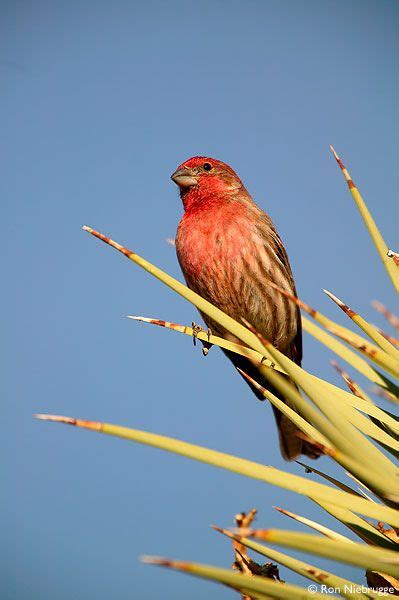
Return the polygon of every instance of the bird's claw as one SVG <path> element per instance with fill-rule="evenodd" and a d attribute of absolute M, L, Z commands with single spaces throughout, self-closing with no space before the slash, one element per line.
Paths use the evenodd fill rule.
<path fill-rule="evenodd" d="M 193 338 L 193 345 L 196 346 L 197 338 L 199 333 L 203 331 L 203 328 L 195 323 L 196 322 L 192 322 Z"/>
<path fill-rule="evenodd" d="M 204 356 L 207 356 L 209 352 L 209 351 L 213 344 L 210 343 L 210 339 L 212 335 L 212 332 L 210 328 L 208 328 L 207 333 L 206 331 L 208 340 L 206 341 L 202 341 L 203 346 L 202 348 L 202 352 Z"/>
<path fill-rule="evenodd" d="M 210 340 L 211 336 L 212 336 L 212 332 L 210 328 L 208 328 L 206 332 L 208 340 L 208 341 L 203 340 L 199 340 L 201 341 L 203 346 L 202 348 L 202 352 L 204 356 L 207 356 L 212 345 L 209 340 Z M 192 322 L 193 338 L 193 343 L 195 347 L 199 333 L 204 332 L 204 329 L 200 326 L 198 325 L 194 322 Z"/>
<path fill-rule="evenodd" d="M 212 335 L 212 332 L 210 328 L 208 328 L 207 332 L 207 336 L 208 340 L 206 341 L 202 341 L 203 346 L 202 348 L 202 352 L 204 356 L 207 356 L 212 345 L 210 342 L 210 339 Z"/>

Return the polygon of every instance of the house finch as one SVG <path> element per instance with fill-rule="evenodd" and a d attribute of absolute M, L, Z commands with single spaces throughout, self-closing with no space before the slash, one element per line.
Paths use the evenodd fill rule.
<path fill-rule="evenodd" d="M 269 216 L 257 206 L 232 168 L 219 160 L 203 157 L 193 157 L 181 164 L 170 178 L 178 185 L 185 212 L 179 224 L 176 239 L 177 256 L 188 287 L 219 308 L 239 322 L 244 318 L 279 350 L 300 365 L 302 357 L 302 339 L 300 314 L 296 305 L 268 284 L 268 279 L 296 297 L 295 284 L 285 248 Z M 310 441 L 304 440 L 296 426 L 278 410 L 273 407 L 279 433 L 281 453 L 286 460 L 293 460 L 302 453 L 315 458 L 321 453 L 317 446 Z M 224 352 L 235 366 L 240 368 L 287 403 L 290 403 L 262 377 L 254 364 L 250 360 L 229 351 Z M 214 334 L 242 343 L 205 315 L 201 315 Z M 262 394 L 251 385 L 257 397 L 263 399 Z"/>

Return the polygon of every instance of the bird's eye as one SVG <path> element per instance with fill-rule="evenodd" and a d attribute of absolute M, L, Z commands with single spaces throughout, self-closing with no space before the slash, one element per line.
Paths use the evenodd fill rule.
<path fill-rule="evenodd" d="M 203 169 L 206 171 L 210 171 L 212 169 L 212 165 L 208 162 L 207 162 L 203 164 Z"/>

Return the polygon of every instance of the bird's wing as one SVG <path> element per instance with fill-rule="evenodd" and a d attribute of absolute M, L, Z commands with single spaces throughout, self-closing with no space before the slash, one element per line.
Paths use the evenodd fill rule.
<path fill-rule="evenodd" d="M 299 365 L 301 365 L 303 355 L 302 338 L 302 331 L 301 314 L 298 305 L 296 310 L 297 314 L 297 333 L 291 343 L 290 349 L 292 354 L 290 358 Z M 276 233 L 278 250 L 280 259 L 284 266 L 287 273 L 287 276 L 291 282 L 293 295 L 297 297 L 296 287 L 293 276 L 287 253 L 279 236 Z"/>
<path fill-rule="evenodd" d="M 275 228 L 273 223 L 269 217 L 263 212 L 263 217 L 268 229 L 268 234 L 265 240 L 265 244 L 272 248 L 276 257 L 284 271 L 291 288 L 291 293 L 297 298 L 297 291 L 288 256 L 283 243 Z M 299 307 L 296 307 L 297 325 L 297 331 L 295 336 L 290 345 L 291 355 L 290 357 L 296 364 L 301 365 L 303 355 L 302 336 L 302 330 L 301 315 Z"/>

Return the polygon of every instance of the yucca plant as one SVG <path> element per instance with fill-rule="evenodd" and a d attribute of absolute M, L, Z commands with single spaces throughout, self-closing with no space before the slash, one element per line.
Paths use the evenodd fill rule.
<path fill-rule="evenodd" d="M 250 358 L 265 378 L 293 404 L 294 410 L 245 374 L 269 402 L 285 414 L 304 434 L 317 442 L 331 459 L 340 465 L 357 484 L 348 485 L 317 469 L 299 462 L 300 467 L 322 479 L 323 483 L 234 456 L 164 436 L 111 424 L 53 415 L 36 415 L 40 419 L 69 424 L 163 449 L 304 495 L 340 522 L 360 539 L 355 541 L 318 523 L 284 509 L 277 510 L 314 530 L 317 534 L 252 527 L 255 510 L 236 516 L 236 527 L 232 530 L 213 527 L 233 541 L 235 572 L 202 564 L 152 557 L 143 557 L 146 562 L 162 565 L 225 584 L 248 599 L 320 597 L 325 591 L 349 598 L 375 598 L 387 594 L 399 594 L 399 561 L 398 548 L 399 510 L 399 479 L 396 461 L 399 451 L 399 421 L 394 412 L 383 409 L 335 362 L 336 367 L 350 390 L 345 390 L 322 379 L 300 367 L 276 349 L 246 323 L 239 323 L 148 261 L 102 234 L 85 225 L 85 230 L 114 248 L 179 294 L 241 341 L 241 345 L 191 327 L 152 318 L 131 316 L 136 320 L 168 328 Z M 379 395 L 394 403 L 399 402 L 399 389 L 395 381 L 399 376 L 399 342 L 395 335 L 382 332 L 328 291 L 327 295 L 350 317 L 355 330 L 341 326 L 300 300 L 290 296 L 313 320 L 302 317 L 304 329 L 372 383 Z M 399 291 L 399 256 L 387 247 L 357 188 L 336 152 L 332 149 L 353 197 L 393 285 Z M 281 546 L 363 568 L 366 573 L 366 581 L 353 582 L 275 549 L 267 544 Z M 302 588 L 282 581 L 275 563 L 305 577 L 312 583 Z M 374 307 L 386 316 L 391 326 L 399 330 L 399 319 L 378 302 Z M 247 555 L 247 548 L 264 558 L 258 563 Z M 294 389 L 280 373 L 288 374 L 302 392 Z"/>

